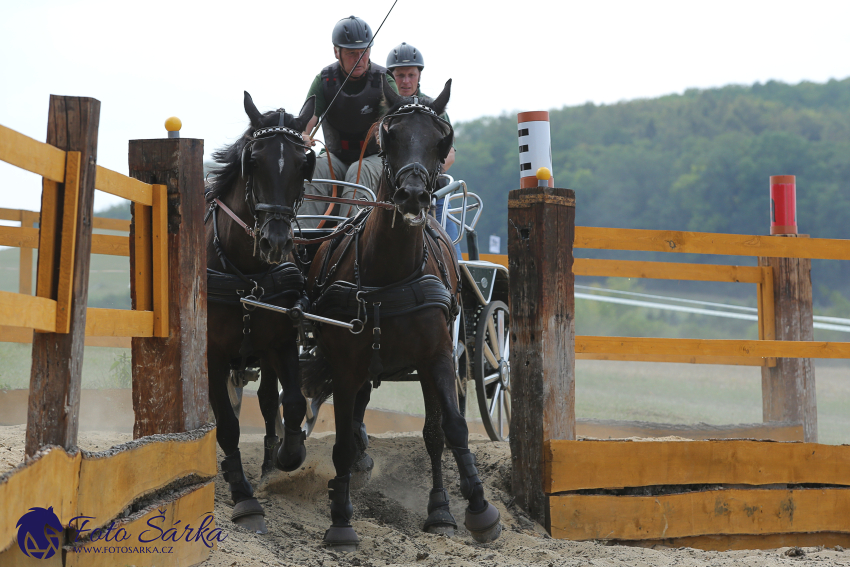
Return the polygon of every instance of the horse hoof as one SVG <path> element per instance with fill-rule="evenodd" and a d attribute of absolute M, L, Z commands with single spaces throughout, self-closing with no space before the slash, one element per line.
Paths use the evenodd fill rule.
<path fill-rule="evenodd" d="M 264 510 L 256 498 L 251 498 L 238 502 L 234 507 L 231 516 L 231 521 L 244 528 L 259 534 L 265 534 L 268 532 L 264 517 L 265 513 Z"/>
<path fill-rule="evenodd" d="M 423 529 L 426 533 L 441 534 L 449 536 L 453 536 L 457 527 L 456 521 L 448 508 L 448 504 L 443 507 L 435 508 L 429 515 L 424 524 Z"/>
<path fill-rule="evenodd" d="M 277 444 L 273 451 L 274 457 L 274 464 L 277 469 L 287 472 L 291 472 L 296 470 L 305 462 L 307 451 L 304 442 L 306 435 L 303 431 L 299 430 L 293 434 L 287 431 L 283 440 Z"/>
<path fill-rule="evenodd" d="M 323 539 L 323 543 L 328 547 L 341 552 L 356 552 L 360 540 L 352 526 L 331 526 L 326 532 Z"/>
<path fill-rule="evenodd" d="M 471 512 L 469 508 L 466 509 L 465 526 L 469 531 L 477 542 L 482 543 L 487 543 L 495 541 L 499 536 L 501 532 L 500 513 L 491 503 L 487 502 L 487 506 L 481 511 L 476 513 Z"/>

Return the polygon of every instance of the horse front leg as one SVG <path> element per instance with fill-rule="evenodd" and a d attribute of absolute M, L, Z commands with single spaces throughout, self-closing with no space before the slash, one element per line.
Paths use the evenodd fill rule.
<path fill-rule="evenodd" d="M 357 451 L 352 467 L 353 479 L 356 488 L 362 488 L 370 479 L 374 464 L 372 457 L 366 452 L 369 443 L 368 436 L 364 421 L 365 413 L 371 397 L 372 386 L 371 382 L 367 381 L 358 392 L 354 404 L 354 414 L 352 426 L 354 435 L 354 440 Z"/>
<path fill-rule="evenodd" d="M 225 455 L 221 467 L 225 481 L 228 483 L 234 505 L 231 517 L 232 521 L 255 532 L 265 534 L 267 529 L 264 519 L 264 510 L 253 494 L 253 489 L 244 472 L 238 445 L 240 433 L 239 423 L 231 404 L 227 389 L 227 381 L 229 377 L 229 364 L 225 356 L 210 356 L 208 362 L 209 390 L 211 403 L 216 419 L 216 434 L 218 443 Z M 211 348 L 209 352 L 215 352 Z"/>
<path fill-rule="evenodd" d="M 277 352 L 280 369 L 278 374 L 283 390 L 280 396 L 280 404 L 283 408 L 284 424 L 284 438 L 274 452 L 274 466 L 279 469 L 288 472 L 296 470 L 302 465 L 306 458 L 306 449 L 305 444 L 306 434 L 301 425 L 306 415 L 306 400 L 301 391 L 301 385 L 297 343 L 293 340 L 286 342 L 285 346 Z"/>
<path fill-rule="evenodd" d="M 262 466 L 262 476 L 266 475 L 274 468 L 273 461 L 274 450 L 279 442 L 277 422 L 280 421 L 278 392 L 277 387 L 278 375 L 273 366 L 265 357 L 261 362 L 261 368 L 259 388 L 257 392 L 259 405 L 265 423 L 264 452 Z"/>
<path fill-rule="evenodd" d="M 426 416 L 423 431 L 423 438 L 431 461 L 432 475 L 432 485 L 427 508 L 428 516 L 423 526 L 424 531 L 430 533 L 444 534 L 450 536 L 454 535 L 457 523 L 450 511 L 448 494 L 443 485 L 442 462 L 442 456 L 444 448 L 444 436 L 440 425 L 442 413 L 440 407 L 439 400 L 433 382 L 421 381 Z"/>
<path fill-rule="evenodd" d="M 361 384 L 352 374 L 334 377 L 333 386 L 334 410 L 336 429 L 336 438 L 332 455 L 336 476 L 328 482 L 332 525 L 326 532 L 323 539 L 324 543 L 342 551 L 355 551 L 359 542 L 359 538 L 350 523 L 353 513 L 353 508 L 350 497 L 351 469 L 357 452 L 354 440 L 353 422 L 355 397 Z"/>
<path fill-rule="evenodd" d="M 432 383 L 442 412 L 442 427 L 445 438 L 454 456 L 459 471 L 461 493 L 468 502 L 464 525 L 478 542 L 485 543 L 495 541 L 501 533 L 500 515 L 497 509 L 485 499 L 483 485 L 476 467 L 475 455 L 468 449 L 468 427 L 458 408 L 455 381 L 454 368 L 449 349 L 444 349 L 425 367 L 418 370 L 422 375 L 421 381 Z"/>

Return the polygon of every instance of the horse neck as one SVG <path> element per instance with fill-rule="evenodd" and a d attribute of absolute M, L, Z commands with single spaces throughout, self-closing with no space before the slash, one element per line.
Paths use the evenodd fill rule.
<path fill-rule="evenodd" d="M 230 265 L 234 266 L 244 274 L 251 274 L 265 272 L 269 266 L 254 255 L 254 241 L 248 236 L 243 228 L 223 210 L 219 208 L 216 213 L 220 245 L 228 263 L 228 272 L 232 272 Z M 218 199 L 229 208 L 244 222 L 250 227 L 255 223 L 245 199 L 245 180 L 240 177 L 233 188 Z M 208 266 L 218 270 L 222 270 L 222 264 L 213 246 L 208 246 Z"/>
<path fill-rule="evenodd" d="M 423 259 L 423 244 L 424 240 L 423 227 L 411 227 L 405 224 L 401 215 L 392 210 L 376 208 L 370 216 L 361 239 L 361 270 L 364 286 L 380 286 L 387 285 L 403 279 L 410 275 L 421 266 Z M 382 179 L 378 194 L 378 201 L 389 201 L 391 196 L 386 180 Z"/>

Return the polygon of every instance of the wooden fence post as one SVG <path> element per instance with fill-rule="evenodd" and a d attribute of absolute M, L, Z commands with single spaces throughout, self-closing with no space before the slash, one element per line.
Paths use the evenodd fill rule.
<path fill-rule="evenodd" d="M 804 442 L 817 442 L 817 408 L 813 359 L 787 358 L 777 358 L 775 367 L 762 366 L 763 421 L 789 421 L 803 424 Z M 813 302 L 811 278 L 811 260 L 794 258 L 769 258 L 759 257 L 759 266 L 771 266 L 773 270 L 773 286 L 776 340 L 813 341 Z"/>
<path fill-rule="evenodd" d="M 93 98 L 50 95 L 47 143 L 67 151 L 65 183 L 60 184 L 44 179 L 43 185 L 40 233 L 37 295 L 57 300 L 57 333 L 34 333 L 25 451 L 27 455 L 33 455 L 45 444 L 59 445 L 68 450 L 76 446 L 87 305 L 100 102 Z M 53 231 L 41 230 L 49 223 Z"/>
<path fill-rule="evenodd" d="M 204 228 L 203 139 L 172 139 L 132 140 L 129 145 L 129 175 L 146 183 L 167 185 L 168 230 L 167 239 L 168 261 L 167 281 L 169 302 L 168 315 L 169 337 L 132 338 L 133 405 L 135 413 L 134 438 L 155 434 L 175 433 L 195 429 L 208 422 L 206 250 Z M 136 254 L 136 231 L 152 232 L 150 226 L 136 227 L 136 223 L 151 223 L 151 215 L 139 214 L 143 208 L 134 204 L 130 240 L 131 273 L 138 274 L 135 263 L 141 258 L 149 258 L 148 252 Z M 147 292 L 138 294 L 137 285 L 148 286 L 147 282 L 134 282 L 132 292 L 134 307 L 138 299 L 148 304 Z M 156 286 L 164 282 L 151 281 L 149 285 Z"/>
<path fill-rule="evenodd" d="M 575 440 L 575 347 L 573 245 L 575 234 L 575 192 L 568 189 L 535 187 L 510 191 L 508 205 L 508 243 L 512 329 L 510 361 L 511 365 L 513 415 L 511 421 L 510 442 L 512 457 L 512 491 L 517 503 L 548 530 L 550 526 L 548 498 L 544 492 L 544 441 L 554 439 Z"/>

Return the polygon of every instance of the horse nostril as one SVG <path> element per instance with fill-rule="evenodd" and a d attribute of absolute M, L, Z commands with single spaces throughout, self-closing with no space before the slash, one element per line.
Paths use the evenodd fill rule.
<path fill-rule="evenodd" d="M 419 193 L 417 197 L 418 202 L 424 209 L 430 205 L 431 197 L 429 193 L 425 191 Z"/>
<path fill-rule="evenodd" d="M 407 201 L 409 197 L 409 193 L 406 189 L 401 188 L 396 192 L 394 200 L 398 203 L 403 203 Z"/>
<path fill-rule="evenodd" d="M 259 248 L 262 253 L 267 254 L 269 253 L 271 249 L 271 245 L 268 239 L 264 237 L 262 239 L 261 237 L 259 244 Z"/>

